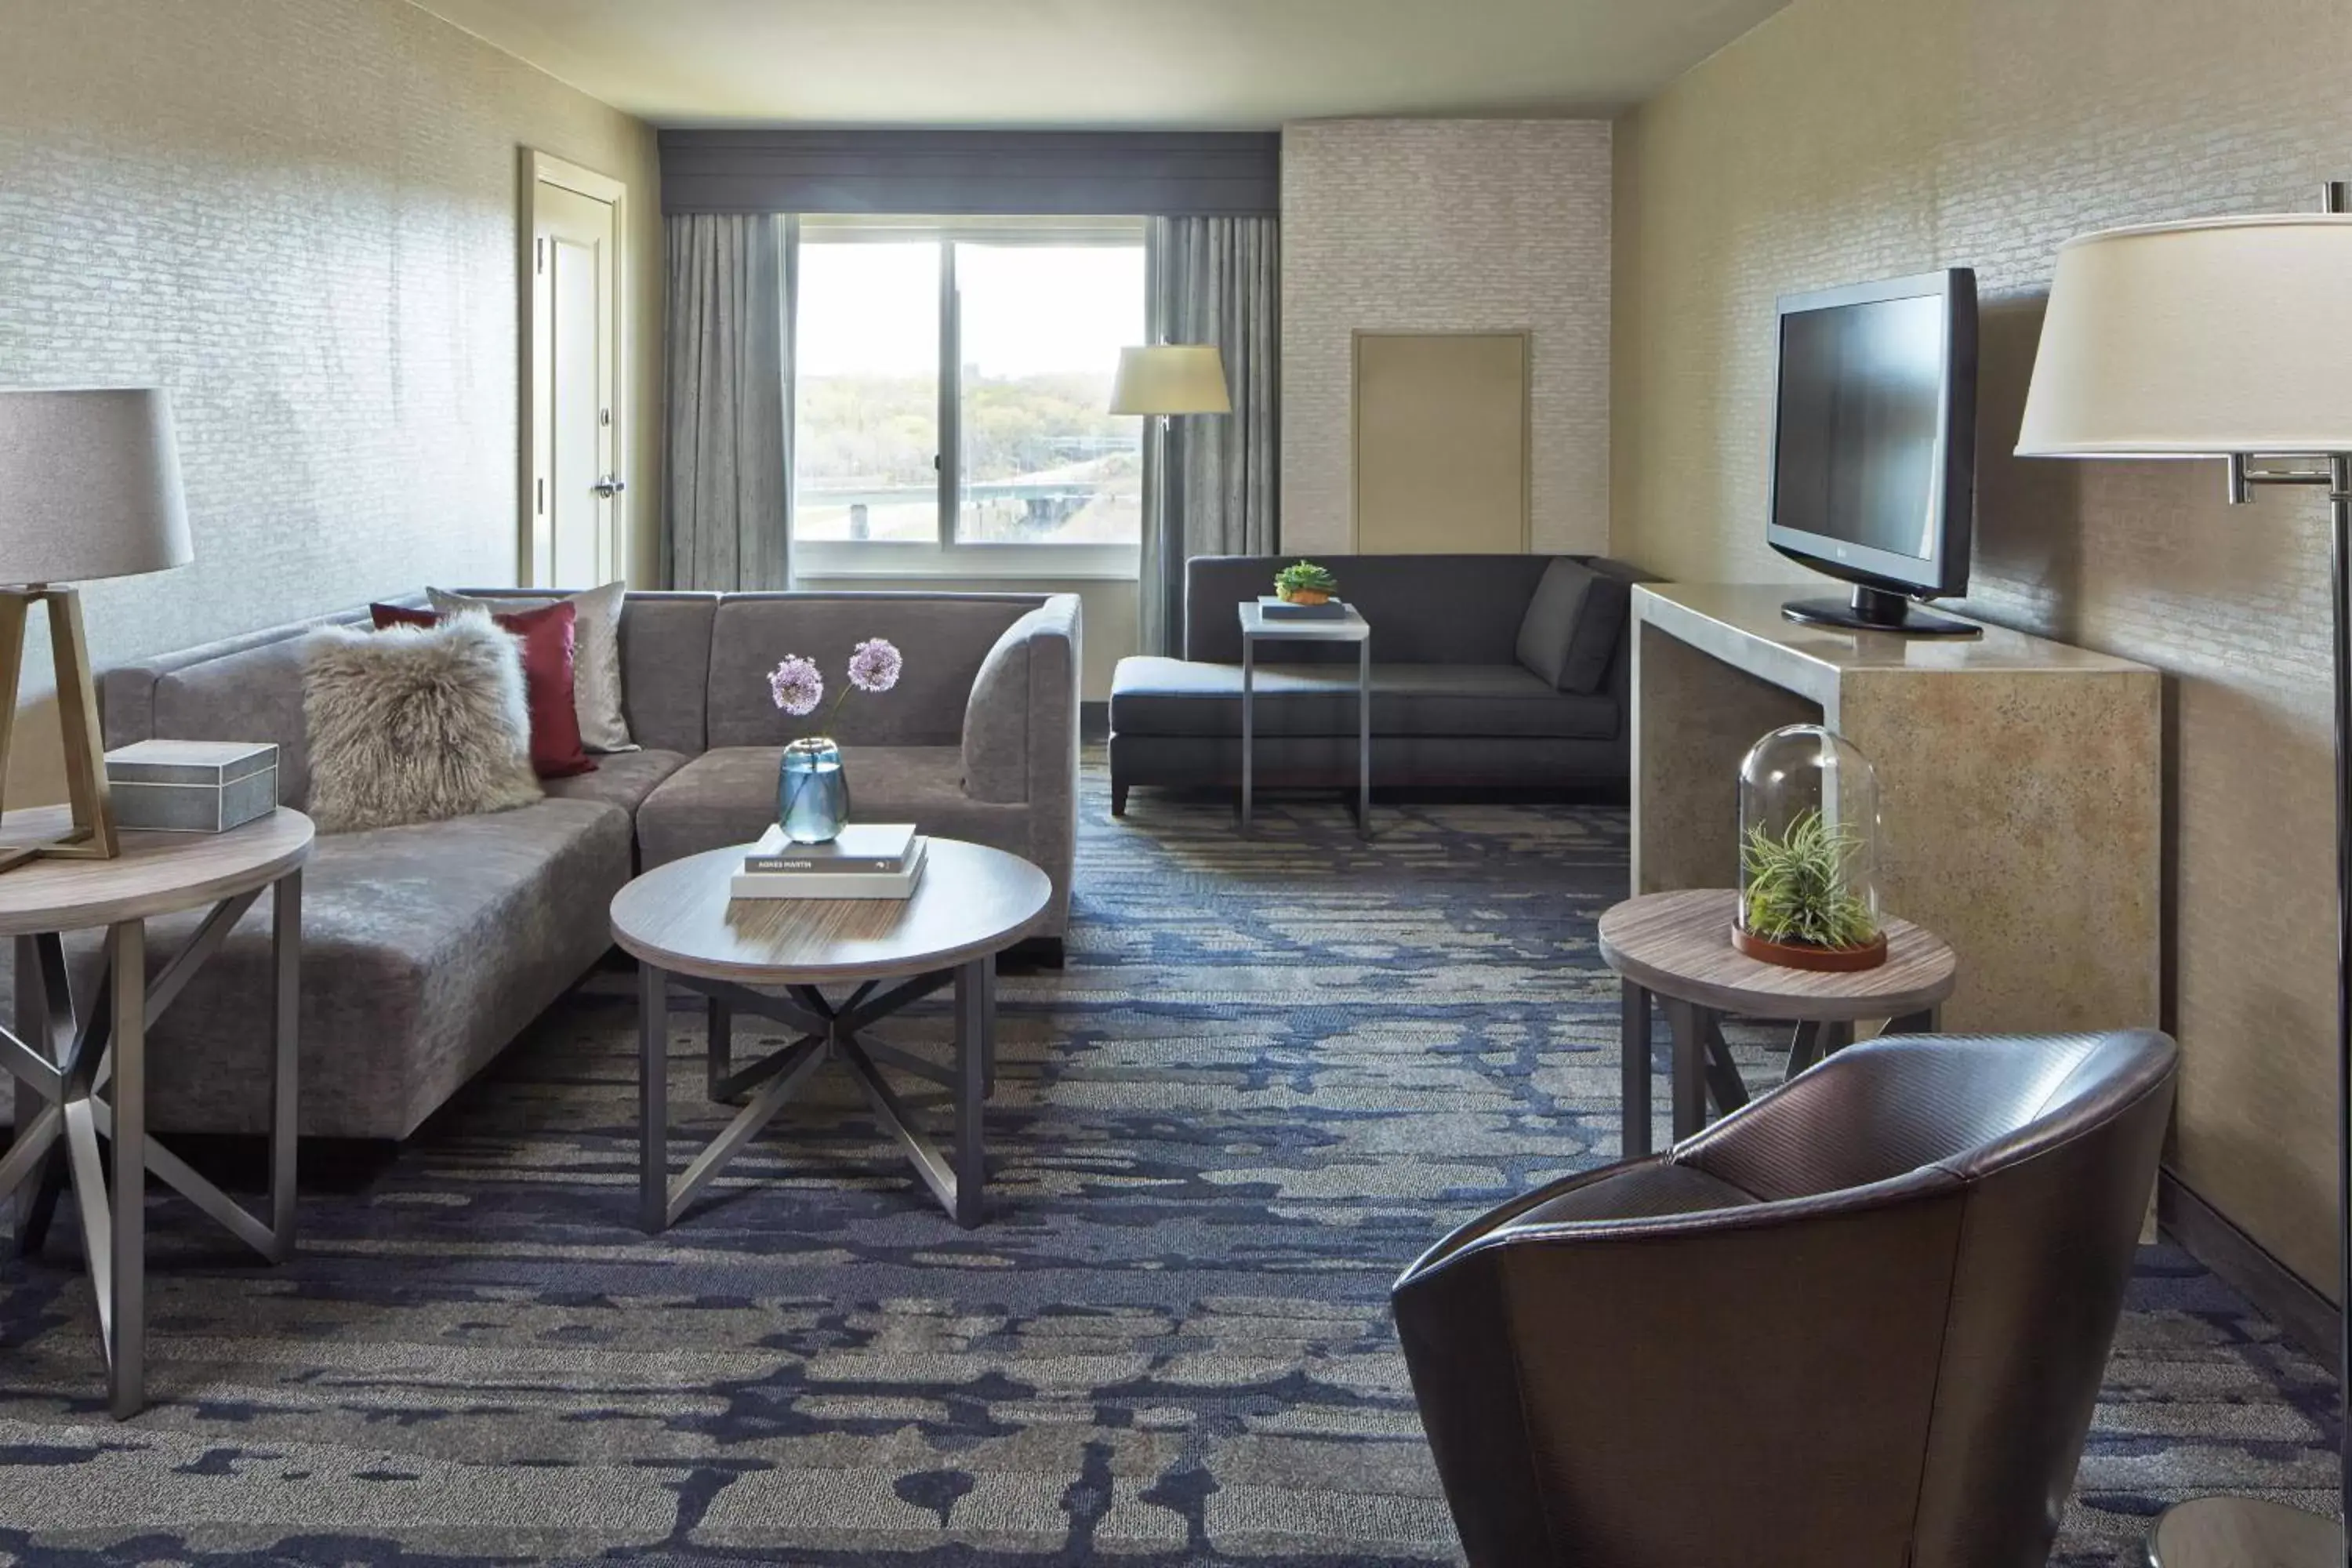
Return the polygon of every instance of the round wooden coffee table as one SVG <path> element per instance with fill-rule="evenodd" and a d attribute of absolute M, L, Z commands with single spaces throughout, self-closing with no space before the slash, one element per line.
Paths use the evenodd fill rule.
<path fill-rule="evenodd" d="M 731 900 L 729 889 L 752 845 L 709 851 L 653 868 L 624 887 L 610 907 L 614 940 L 640 962 L 640 1209 L 646 1229 L 663 1231 L 825 1061 L 838 1061 L 850 1071 L 920 1176 L 959 1226 L 980 1223 L 984 1179 L 982 1106 L 993 1089 L 994 955 L 1017 942 L 1052 898 L 1047 874 L 1024 858 L 992 847 L 932 837 L 916 891 L 903 900 Z M 667 992 L 672 982 L 706 997 L 710 1035 L 706 1089 L 716 1102 L 749 1097 L 733 1121 L 673 1179 L 667 1163 Z M 951 1067 L 860 1037 L 875 1021 L 952 984 L 956 1050 Z M 954 1155 L 952 1164 L 917 1124 L 877 1068 L 883 1064 L 948 1089 L 953 1104 Z M 737 1011 L 769 1018 L 799 1034 L 791 1044 L 737 1070 L 730 1060 L 731 1020 Z M 854 985 L 846 998 L 829 1002 L 823 986 Z"/>
<path fill-rule="evenodd" d="M 1720 1031 L 1725 1015 L 1797 1024 L 1787 1070 L 1790 1077 L 1851 1040 L 1855 1021 L 1885 1019 L 1895 1032 L 1935 1029 L 1938 1006 L 1956 989 L 1957 956 L 1943 940 L 1905 920 L 1886 919 L 1887 961 L 1874 969 L 1850 972 L 1803 971 L 1750 958 L 1732 947 L 1729 933 L 1738 903 L 1735 889 L 1684 889 L 1640 896 L 1613 905 L 1599 921 L 1599 952 L 1622 983 L 1622 1152 L 1629 1158 L 1651 1150 L 1650 999 L 1654 994 L 1664 1011 L 1673 1041 L 1673 1132 L 1677 1142 L 1702 1130 L 1709 1098 L 1726 1113 L 1747 1100 L 1746 1089 Z"/>
<path fill-rule="evenodd" d="M 311 853 L 314 826 L 302 812 L 283 808 L 219 835 L 122 830 L 118 858 L 25 859 L 0 876 L 0 936 L 16 939 L 14 1030 L 0 1030 L 0 1068 L 16 1080 L 14 1138 L 0 1159 L 0 1198 L 15 1194 L 16 1250 L 37 1252 L 68 1184 L 75 1198 L 110 1380 L 110 1411 L 120 1420 L 144 1406 L 144 1195 L 150 1173 L 175 1189 L 272 1264 L 284 1261 L 294 1249 L 300 871 Z M 267 1217 L 258 1219 L 145 1132 L 147 1034 L 265 890 L 271 895 L 273 961 L 269 1006 L 272 1070 Z M 13 811 L 0 818 L 0 861 L 32 845 L 55 842 L 71 827 L 65 806 Z M 107 931 L 104 976 L 76 1008 L 60 933 L 94 928 Z M 180 952 L 151 976 L 146 921 L 209 905 L 211 910 Z"/>

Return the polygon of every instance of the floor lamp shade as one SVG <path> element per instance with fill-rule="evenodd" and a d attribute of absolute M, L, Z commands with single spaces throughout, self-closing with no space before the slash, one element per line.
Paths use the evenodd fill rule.
<path fill-rule="evenodd" d="M 2352 216 L 2296 214 L 2149 226 L 2085 235 L 2062 247 L 2016 448 L 2021 456 L 2116 457 L 2315 456 L 2352 451 Z"/>
<path fill-rule="evenodd" d="M 161 389 L 0 392 L 0 583 L 25 584 L 78 582 L 148 573 L 186 564 L 193 557 L 168 398 Z"/>
<path fill-rule="evenodd" d="M 1231 413 L 1231 403 L 1219 350 L 1213 344 L 1164 344 L 1122 349 L 1109 409 L 1113 415 L 1183 415 Z"/>
<path fill-rule="evenodd" d="M 162 571 L 187 563 L 193 556 L 168 398 L 157 389 L 0 391 L 0 780 L 5 780 L 19 693 L 25 636 L 36 604 L 47 610 L 69 816 L 61 838 L 0 850 L 0 871 L 39 856 L 110 859 L 119 850 L 104 768 L 103 745 L 79 594 L 69 584 Z"/>

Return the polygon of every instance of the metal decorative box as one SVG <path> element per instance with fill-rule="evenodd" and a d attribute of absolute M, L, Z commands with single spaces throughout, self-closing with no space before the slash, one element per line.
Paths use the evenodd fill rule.
<path fill-rule="evenodd" d="M 107 752 L 105 761 L 110 796 L 119 826 L 129 829 L 221 833 L 271 813 L 277 805 L 278 747 L 274 743 L 152 739 Z"/>

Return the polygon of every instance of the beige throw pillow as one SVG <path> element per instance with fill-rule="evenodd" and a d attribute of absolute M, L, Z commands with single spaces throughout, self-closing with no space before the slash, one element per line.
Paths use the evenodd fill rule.
<path fill-rule="evenodd" d="M 353 626 L 330 626 L 310 633 L 302 647 L 304 708 L 310 775 L 309 812 L 322 834 L 453 818 L 524 805 L 543 797 L 530 758 L 530 726 L 519 640 L 479 615 L 464 615 L 432 627 L 399 626 L 377 632 Z"/>
<path fill-rule="evenodd" d="M 618 582 L 568 597 L 575 608 L 574 704 L 584 750 L 597 754 L 638 751 L 626 725 L 619 644 L 619 622 L 626 590 L 625 584 Z M 431 608 L 445 615 L 466 609 L 509 612 L 541 608 L 562 601 L 554 597 L 483 599 L 428 587 Z"/>

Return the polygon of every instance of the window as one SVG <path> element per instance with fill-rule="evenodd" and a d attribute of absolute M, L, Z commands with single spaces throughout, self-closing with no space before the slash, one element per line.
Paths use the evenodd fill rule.
<path fill-rule="evenodd" d="M 898 574 L 1133 575 L 1141 530 L 1141 421 L 1106 413 L 1119 349 L 1145 341 L 1144 254 L 1139 219 L 802 219 L 795 330 L 794 534 L 797 571 L 803 575 Z"/>

